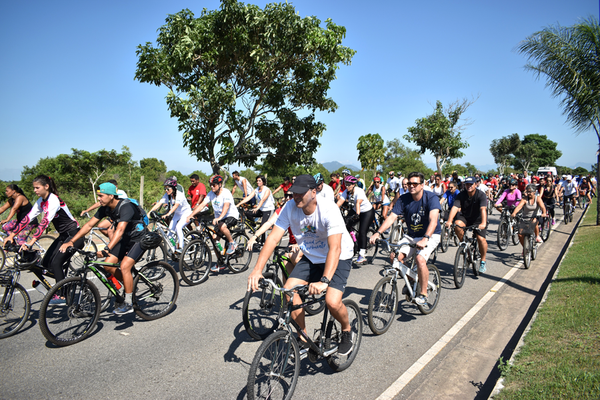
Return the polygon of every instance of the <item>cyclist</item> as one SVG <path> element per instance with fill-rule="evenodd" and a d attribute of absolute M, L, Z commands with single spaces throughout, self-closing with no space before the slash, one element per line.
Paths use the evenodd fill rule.
<path fill-rule="evenodd" d="M 292 183 L 290 182 L 290 178 L 286 176 L 285 178 L 284 176 L 284 183 L 282 184 L 272 192 L 272 195 L 274 195 L 280 191 L 281 190 L 283 190 L 285 200 L 289 200 L 291 197 L 291 192 L 289 192 L 290 187 L 291 189 Z"/>
<path fill-rule="evenodd" d="M 259 175 L 256 179 L 257 188 L 252 191 L 248 196 L 238 203 L 238 207 L 248 202 L 253 198 L 256 198 L 257 203 L 254 208 L 245 212 L 245 214 L 248 218 L 253 219 L 257 217 L 262 217 L 261 226 L 267 222 L 271 214 L 275 209 L 275 204 L 273 196 L 270 189 L 266 185 L 266 179 L 263 175 Z M 265 236 L 264 233 L 260 238 L 260 242 L 264 244 Z"/>
<path fill-rule="evenodd" d="M 190 207 L 193 208 L 200 202 L 202 202 L 207 194 L 205 185 L 199 181 L 199 176 L 196 174 L 192 174 L 190 177 L 191 186 L 188 188 L 187 193 L 188 197 L 186 198 L 191 202 Z"/>
<path fill-rule="evenodd" d="M 109 243 L 105 249 L 98 251 L 98 256 L 105 257 L 105 262 L 112 263 L 121 262 L 119 268 L 108 266 L 103 267 L 118 279 L 123 282 L 125 295 L 124 303 L 115 305 L 114 314 L 123 315 L 133 312 L 132 300 L 133 286 L 133 278 L 131 269 L 144 253 L 139 243 L 146 231 L 142 222 L 142 216 L 137 206 L 128 200 L 118 198 L 117 187 L 109 182 L 99 185 L 98 198 L 101 205 L 96 213 L 82 228 L 77 234 L 60 246 L 60 252 L 64 253 L 79 240 L 83 242 L 84 238 L 97 223 L 105 217 L 109 219 L 114 231 Z"/>
<path fill-rule="evenodd" d="M 436 194 L 440 199 L 446 191 L 447 189 L 445 185 L 442 181 L 442 177 L 437 172 L 434 176 L 434 182 L 431 188 L 434 194 Z"/>
<path fill-rule="evenodd" d="M 98 228 L 102 228 L 100 232 L 110 240 L 114 230 L 108 220 L 100 221 Z M 107 182 L 111 183 L 117 187 L 117 194 L 118 198 L 125 199 L 129 197 L 126 192 L 122 190 L 118 189 L 118 184 L 116 180 L 112 179 L 107 181 Z M 101 203 L 98 201 L 88 208 L 84 210 L 80 213 L 80 217 L 82 217 L 87 213 L 96 209 L 100 207 Z"/>
<path fill-rule="evenodd" d="M 464 190 L 463 189 L 463 185 L 462 181 L 459 177 L 457 172 L 455 171 L 453 171 L 452 176 L 452 181 L 455 182 L 456 186 L 456 188 L 460 191 Z"/>
<path fill-rule="evenodd" d="M 518 188 L 521 192 L 522 193 L 524 192 L 526 187 L 529 183 L 529 182 L 524 176 L 524 174 L 518 174 Z"/>
<path fill-rule="evenodd" d="M 382 207 L 381 219 L 380 224 L 387 217 L 389 209 L 390 204 L 390 200 L 385 191 L 380 177 L 376 176 L 373 179 L 372 189 L 373 195 L 371 200 L 373 204 L 373 208 L 376 210 Z"/>
<path fill-rule="evenodd" d="M 591 186 L 587 179 L 587 177 L 583 177 L 578 187 L 578 192 L 579 196 L 583 196 L 587 197 L 589 202 L 591 203 Z"/>
<path fill-rule="evenodd" d="M 387 192 L 387 193 L 390 198 L 394 197 L 395 198 L 396 197 L 396 193 L 400 189 L 402 181 L 397 177 L 395 177 L 395 172 L 393 171 L 389 171 L 388 175 L 388 179 L 386 180 Z"/>
<path fill-rule="evenodd" d="M 233 254 L 237 248 L 237 244 L 233 241 L 231 233 L 229 229 L 238 224 L 239 214 L 237 207 L 235 205 L 232 194 L 228 189 L 223 187 L 223 178 L 219 175 L 215 175 L 210 180 L 211 191 L 202 202 L 196 206 L 192 212 L 187 218 L 187 222 L 195 215 L 201 212 L 208 203 L 211 202 L 214 212 L 213 224 L 218 232 L 221 232 L 229 243 L 227 253 L 229 255 Z M 216 265 L 212 267 L 213 273 L 220 268 Z"/>
<path fill-rule="evenodd" d="M 188 223 L 188 218 L 191 214 L 192 210 L 187 200 L 182 192 L 177 190 L 177 181 L 171 178 L 167 178 L 164 183 L 165 193 L 161 199 L 153 206 L 150 212 L 152 212 L 158 209 L 164 204 L 168 205 L 169 211 L 162 217 L 167 218 L 173 216 L 169 224 L 169 232 L 176 232 L 177 240 L 176 252 L 181 252 L 184 246 L 184 238 L 183 229 Z"/>
<path fill-rule="evenodd" d="M 5 232 L 9 233 L 15 230 L 32 209 L 32 205 L 24 194 L 23 190 L 15 184 L 10 184 L 6 186 L 5 193 L 8 199 L 4 205 L 0 207 L 0 214 L 1 214 L 10 208 L 9 214 L 4 220 L 0 221 L 0 225 Z M 30 232 L 37 228 L 38 224 L 37 218 L 33 218 L 17 235 L 15 241 L 19 246 L 25 243 Z M 11 218 L 16 215 L 16 219 L 11 221 Z"/>
<path fill-rule="evenodd" d="M 417 270 L 420 284 L 420 294 L 414 301 L 419 305 L 425 305 L 427 301 L 427 288 L 429 273 L 426 263 L 429 257 L 438 245 L 440 241 L 441 231 L 439 216 L 441 209 L 438 197 L 433 193 L 424 190 L 424 175 L 419 172 L 412 172 L 408 176 L 409 193 L 402 195 L 390 214 L 379 228 L 377 232 L 372 235 L 370 240 L 373 244 L 382 233 L 392 225 L 399 215 L 405 215 L 408 226 L 407 234 L 403 237 L 399 244 L 404 245 L 399 249 L 398 260 L 400 261 L 416 253 Z M 407 245 L 415 240 L 417 248 L 412 248 Z"/>
<path fill-rule="evenodd" d="M 441 196 L 440 203 L 442 207 L 445 203 L 447 206 L 443 209 L 446 210 L 443 214 L 442 219 L 447 220 L 449 213 L 449 211 L 452 207 L 454 203 L 455 197 L 461 192 L 457 189 L 456 182 L 450 181 L 448 185 L 448 190 Z"/>
<path fill-rule="evenodd" d="M 33 181 L 33 191 L 39 198 L 28 213 L 6 239 L 5 244 L 11 242 L 15 236 L 28 226 L 30 222 L 43 212 L 45 215 L 34 231 L 32 238 L 27 242 L 22 244 L 20 250 L 25 250 L 31 247 L 43 233 L 51 222 L 59 235 L 53 242 L 47 250 L 42 261 L 42 265 L 45 269 L 53 272 L 56 283 L 65 278 L 65 273 L 63 267 L 69 260 L 72 254 L 65 254 L 58 252 L 60 246 L 78 233 L 80 227 L 77 221 L 71 214 L 67 205 L 59 198 L 54 180 L 46 175 L 37 175 Z M 50 305 L 65 305 L 65 299 L 55 295 L 50 301 Z M 84 239 L 75 240 L 75 247 L 83 248 Z"/>
<path fill-rule="evenodd" d="M 231 194 L 233 195 L 238 187 L 242 190 L 243 194 L 243 198 L 248 197 L 253 190 L 253 188 L 249 181 L 245 178 L 240 176 L 238 171 L 234 171 L 232 174 L 232 177 L 237 185 L 232 188 Z M 254 206 L 256 203 L 256 199 L 252 198 L 248 203 L 249 205 Z"/>
<path fill-rule="evenodd" d="M 316 182 L 317 186 L 317 195 L 321 197 L 325 198 L 333 202 L 335 202 L 335 198 L 334 191 L 330 185 L 324 184 L 324 179 L 321 173 L 318 173 L 313 176 Z"/>
<path fill-rule="evenodd" d="M 576 206 L 576 202 L 578 191 L 576 182 L 573 181 L 571 175 L 567 175 L 565 180 L 562 185 L 563 191 L 562 190 L 563 196 L 563 203 L 570 200 L 574 207 Z"/>
<path fill-rule="evenodd" d="M 344 178 L 347 189 L 340 194 L 337 206 L 341 207 L 346 200 L 354 204 L 354 208 L 351 221 L 358 219 L 360 221 L 359 224 L 357 241 L 359 250 L 359 255 L 356 261 L 356 264 L 364 264 L 368 261 L 366 259 L 367 237 L 368 229 L 373 221 L 374 215 L 374 210 L 363 189 L 357 187 L 357 180 L 353 175 L 349 175 Z M 354 225 L 356 222 L 350 222 L 350 225 Z"/>
<path fill-rule="evenodd" d="M 463 241 L 464 230 L 458 227 L 463 227 L 474 225 L 478 225 L 478 230 L 475 231 L 477 239 L 481 260 L 479 268 L 480 273 L 486 272 L 486 264 L 487 242 L 485 237 L 487 232 L 487 198 L 484 193 L 477 189 L 476 185 L 476 181 L 474 177 L 468 177 L 464 182 L 465 190 L 461 191 L 456 197 L 447 222 L 446 223 L 447 228 L 451 227 L 453 221 L 456 219 L 456 226 L 455 231 L 459 239 Z"/>
<path fill-rule="evenodd" d="M 525 193 L 526 197 L 522 199 L 512 212 L 511 217 L 515 218 L 518 212 L 523 209 L 522 217 L 530 219 L 537 216 L 539 209 L 542 213 L 541 217 L 546 217 L 546 208 L 540 196 L 537 196 L 536 187 L 535 183 L 527 185 Z M 543 240 L 539 235 L 539 226 L 536 218 L 531 221 L 535 223 L 535 228 L 536 242 L 540 244 Z M 519 239 L 522 245 L 524 244 L 524 237 L 519 234 Z"/>
<path fill-rule="evenodd" d="M 335 195 L 337 196 L 338 191 L 339 193 L 339 189 L 340 181 L 339 174 L 335 173 L 331 173 L 333 174 L 330 174 L 330 181 L 328 184 L 333 190 Z"/>
<path fill-rule="evenodd" d="M 543 178 L 542 193 L 542 199 L 546 208 L 548 215 L 552 218 L 551 222 L 553 226 L 555 223 L 555 213 L 554 209 L 558 196 L 556 188 L 554 184 L 551 176 L 547 176 Z"/>
<path fill-rule="evenodd" d="M 511 179 L 509 183 L 509 189 L 504 190 L 496 202 L 495 207 L 502 213 L 502 205 L 503 201 L 506 201 L 507 207 L 511 210 L 521 201 L 522 195 L 521 190 L 517 189 L 518 183 L 515 179 Z"/>
<path fill-rule="evenodd" d="M 316 191 L 316 182 L 312 176 L 304 174 L 298 176 L 292 188 L 293 200 L 286 203 L 258 258 L 256 265 L 248 278 L 248 290 L 258 290 L 264 266 L 287 228 L 290 227 L 304 254 L 284 286 L 289 289 L 297 285 L 309 284 L 309 294 L 319 294 L 327 289 L 325 301 L 333 317 L 340 322 L 342 329 L 342 337 L 338 349 L 338 354 L 347 355 L 353 348 L 353 339 L 346 306 L 341 302 L 351 268 L 351 260 L 353 253 L 353 242 L 345 227 L 343 219 L 335 205 L 318 197 Z M 302 337 L 308 337 L 305 326 L 304 309 L 293 311 L 292 316 L 301 328 L 300 334 L 302 344 Z M 300 304 L 300 296 L 294 296 L 294 304 Z"/>

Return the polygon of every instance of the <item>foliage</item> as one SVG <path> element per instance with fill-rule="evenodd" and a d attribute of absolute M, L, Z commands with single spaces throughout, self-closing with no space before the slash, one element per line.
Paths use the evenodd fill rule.
<path fill-rule="evenodd" d="M 394 139 L 386 143 L 386 153 L 385 153 L 383 166 L 386 173 L 392 170 L 398 173 L 402 173 L 406 176 L 411 172 L 421 172 L 426 176 L 430 176 L 434 172 L 422 161 L 421 154 L 418 150 L 412 149 L 401 143 L 399 139 Z"/>
<path fill-rule="evenodd" d="M 546 135 L 532 134 L 524 136 L 524 137 L 520 147 L 532 145 L 535 149 L 535 154 L 531 161 L 530 171 L 531 170 L 537 171 L 538 167 L 550 166 L 554 166 L 556 161 L 562 156 L 562 152 L 557 149 L 557 143 L 548 139 Z M 517 168 L 518 164 L 514 166 Z"/>
<path fill-rule="evenodd" d="M 569 167 L 563 166 L 556 166 L 558 175 L 572 175 L 573 173 L 573 169 Z"/>
<path fill-rule="evenodd" d="M 455 172 L 460 176 L 468 176 L 469 174 L 468 170 L 465 166 L 458 164 L 453 164 L 450 162 L 444 166 L 443 173 L 444 175 L 449 174 L 451 175 L 454 171 Z"/>
<path fill-rule="evenodd" d="M 349 65 L 355 51 L 341 45 L 347 30 L 328 19 L 324 28 L 316 17 L 301 18 L 290 3 L 267 4 L 263 10 L 254 5 L 245 5 L 234 0 L 222 0 L 220 9 L 213 11 L 204 10 L 199 18 L 195 18 L 191 11 L 185 10 L 167 17 L 166 24 L 159 29 L 156 48 L 150 42 L 137 47 L 138 60 L 135 78 L 140 81 L 168 87 L 167 103 L 172 116 L 178 119 L 185 147 L 198 159 L 210 162 L 214 173 L 218 173 L 223 166 L 236 163 L 252 168 L 260 158 L 273 168 L 288 165 L 310 165 L 326 126 L 315 118 L 315 111 L 335 112 L 337 104 L 326 94 L 340 64 Z"/>
<path fill-rule="evenodd" d="M 588 175 L 589 173 L 589 171 L 582 167 L 577 167 L 571 172 L 575 175 L 583 176 L 584 175 Z"/>
<path fill-rule="evenodd" d="M 591 166 L 590 174 L 591 173 L 593 175 L 598 175 L 598 163 L 596 163 Z"/>
<path fill-rule="evenodd" d="M 441 174 L 445 164 L 451 160 L 456 158 L 460 158 L 465 154 L 460 150 L 468 147 L 469 145 L 466 141 L 461 139 L 461 127 L 457 127 L 457 124 L 463 114 L 472 103 L 465 99 L 461 102 L 457 101 L 451 104 L 444 110 L 441 102 L 437 100 L 435 109 L 432 114 L 415 121 L 416 126 L 407 128 L 409 133 L 403 137 L 410 142 L 415 143 L 420 149 L 421 154 L 430 151 L 436 159 L 437 170 Z"/>
<path fill-rule="evenodd" d="M 384 142 L 379 134 L 368 134 L 359 137 L 357 148 L 359 155 L 358 159 L 361 163 L 363 170 L 372 170 L 371 180 L 373 176 L 374 178 L 377 167 L 382 164 L 385 155 Z"/>
<path fill-rule="evenodd" d="M 493 140 L 490 146 L 490 151 L 494 158 L 494 162 L 498 165 L 498 171 L 503 175 L 505 171 L 511 160 L 511 155 L 516 152 L 519 147 L 521 142 L 518 134 L 514 132 L 514 134 L 498 139 Z"/>

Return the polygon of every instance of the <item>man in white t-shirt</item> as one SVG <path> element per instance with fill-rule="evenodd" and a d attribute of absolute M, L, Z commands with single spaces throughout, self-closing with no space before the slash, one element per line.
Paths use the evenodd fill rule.
<path fill-rule="evenodd" d="M 316 189 L 317 191 L 317 196 L 327 199 L 335 203 L 335 197 L 333 189 L 328 185 L 324 183 L 324 179 L 321 173 L 318 173 L 313 176 L 317 185 Z"/>
<path fill-rule="evenodd" d="M 353 242 L 346 228 L 342 217 L 335 204 L 318 197 L 316 189 L 317 185 L 313 175 L 299 175 L 290 190 L 293 192 L 293 200 L 288 201 L 280 213 L 279 217 L 260 254 L 255 267 L 248 279 L 248 290 L 258 290 L 263 268 L 289 226 L 304 255 L 295 267 L 285 284 L 286 288 L 309 284 L 309 294 L 318 294 L 327 289 L 325 297 L 326 303 L 332 315 L 342 325 L 342 338 L 338 348 L 338 355 L 348 355 L 353 349 L 353 339 L 346 306 L 341 302 L 351 268 L 351 259 L 353 255 Z M 292 316 L 301 328 L 300 337 L 306 336 L 306 332 L 303 308 L 293 312 Z M 294 304 L 301 304 L 300 296 L 294 296 Z"/>
<path fill-rule="evenodd" d="M 242 190 L 243 194 L 243 198 L 248 197 L 253 190 L 253 188 L 249 181 L 245 178 L 240 176 L 238 171 L 234 171 L 232 174 L 232 177 L 237 186 L 233 186 L 231 193 L 233 196 L 238 186 Z M 256 205 L 256 200 L 254 197 L 247 203 L 253 206 Z"/>
<path fill-rule="evenodd" d="M 188 223 L 196 214 L 201 212 L 208 203 L 211 202 L 214 212 L 213 224 L 216 230 L 221 232 L 229 243 L 227 253 L 229 255 L 233 254 L 237 248 L 237 244 L 233 241 L 231 233 L 229 229 L 238 224 L 239 213 L 234 201 L 232 194 L 228 189 L 223 187 L 223 179 L 220 175 L 216 175 L 211 178 L 210 182 L 211 190 L 202 202 L 196 206 L 191 214 L 187 218 Z"/>

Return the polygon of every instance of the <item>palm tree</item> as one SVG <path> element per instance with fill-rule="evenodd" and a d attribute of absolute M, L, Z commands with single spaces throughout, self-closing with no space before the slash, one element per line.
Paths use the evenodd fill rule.
<path fill-rule="evenodd" d="M 533 34 L 520 43 L 518 47 L 519 52 L 527 55 L 529 62 L 524 68 L 533 72 L 538 80 L 542 74 L 546 77 L 546 86 L 551 88 L 553 97 L 561 97 L 561 103 L 568 121 L 575 130 L 576 134 L 593 129 L 598 137 L 599 143 L 598 161 L 600 162 L 600 26 L 597 17 L 591 17 L 571 27 L 551 26 Z M 597 202 L 598 212 L 597 225 L 600 225 L 600 202 Z M 596 179 L 600 184 L 600 172 L 598 170 Z"/>

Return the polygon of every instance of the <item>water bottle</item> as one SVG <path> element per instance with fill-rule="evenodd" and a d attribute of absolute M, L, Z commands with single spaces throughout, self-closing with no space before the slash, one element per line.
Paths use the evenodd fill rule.
<path fill-rule="evenodd" d="M 354 231 L 351 231 L 350 234 L 354 242 L 356 242 L 357 241 L 356 236 Z"/>
<path fill-rule="evenodd" d="M 43 295 L 45 296 L 47 293 L 48 292 L 46 288 L 39 281 L 35 280 L 32 283 L 32 287 L 34 288 Z"/>
<path fill-rule="evenodd" d="M 119 281 L 112 274 L 108 274 L 107 279 L 112 282 L 117 290 L 119 290 L 121 289 L 121 285 Z"/>
<path fill-rule="evenodd" d="M 172 246 L 175 247 L 176 247 L 176 243 L 173 237 L 170 237 L 169 240 Z"/>
<path fill-rule="evenodd" d="M 216 242 L 218 243 L 216 244 L 218 249 L 219 249 L 220 253 L 222 254 L 224 249 L 223 248 L 220 242 Z"/>

